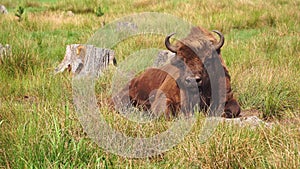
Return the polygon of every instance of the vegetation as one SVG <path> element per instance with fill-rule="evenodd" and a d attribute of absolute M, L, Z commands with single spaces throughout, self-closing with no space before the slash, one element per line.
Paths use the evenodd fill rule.
<path fill-rule="evenodd" d="M 24 8 L 20 6 L 19 6 L 15 14 L 15 16 L 19 17 L 18 18 L 18 21 L 21 21 L 23 19 L 22 16 L 24 12 Z"/>
<path fill-rule="evenodd" d="M 96 7 L 94 11 L 96 15 L 97 16 L 99 17 L 104 15 L 104 13 L 101 7 L 97 7 L 97 9 Z"/>
<path fill-rule="evenodd" d="M 0 2 L 8 8 L 9 15 L 0 15 L 0 43 L 12 45 L 12 57 L 3 58 L 0 62 L 0 168 L 141 168 L 300 168 L 300 88 L 300 33 L 300 2 L 295 0 L 269 0 L 265 1 L 251 0 L 226 0 L 222 1 L 176 0 L 161 1 L 139 0 L 127 0 L 122 2 L 115 0 L 85 0 L 81 1 L 69 0 L 64 1 L 50 0 L 21 0 L 16 1 L 4 0 Z M 211 30 L 216 29 L 224 33 L 226 40 L 222 53 L 231 74 L 233 87 L 243 109 L 254 110 L 261 112 L 261 117 L 270 120 L 275 124 L 273 128 L 258 127 L 254 130 L 249 127 L 242 127 L 220 124 L 212 136 L 204 143 L 199 143 L 198 138 L 203 122 L 203 116 L 199 115 L 198 123 L 181 143 L 160 156 L 144 159 L 135 159 L 125 158 L 106 152 L 95 144 L 83 131 L 73 106 L 71 76 L 67 73 L 54 76 L 53 71 L 64 56 L 66 44 L 84 43 L 105 23 L 109 23 L 120 17 L 143 11 L 151 11 L 168 13 Z M 122 61 L 133 52 L 145 48 L 156 47 L 163 48 L 164 36 L 137 36 L 119 43 L 114 48 L 118 61 Z M 107 110 L 102 112 L 111 126 L 133 137 L 139 134 L 148 135 L 164 130 L 165 125 L 159 125 L 152 130 L 150 126 L 132 123 Z M 97 91 L 99 95 L 106 93 L 111 82 L 109 74 L 97 82 Z M 19 22 L 13 11 L 20 6 L 26 10 L 26 19 Z M 63 14 L 70 10 L 76 14 L 73 18 Z"/>

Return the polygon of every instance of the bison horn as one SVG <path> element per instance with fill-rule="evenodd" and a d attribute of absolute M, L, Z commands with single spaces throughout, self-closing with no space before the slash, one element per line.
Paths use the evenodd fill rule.
<path fill-rule="evenodd" d="M 217 34 L 218 34 L 218 35 L 220 38 L 220 40 L 218 44 L 216 46 L 215 44 L 215 49 L 218 50 L 222 49 L 221 48 L 224 44 L 225 38 L 224 40 L 224 35 L 220 32 L 216 30 L 211 31 L 214 32 Z"/>
<path fill-rule="evenodd" d="M 172 36 L 176 33 L 172 33 L 166 37 L 165 40 L 165 45 L 167 49 L 174 53 L 177 53 L 176 47 L 171 45 L 170 41 L 169 40 L 171 37 Z"/>

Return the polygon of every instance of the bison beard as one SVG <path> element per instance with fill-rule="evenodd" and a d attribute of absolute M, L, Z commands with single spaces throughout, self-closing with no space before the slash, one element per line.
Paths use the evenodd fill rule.
<path fill-rule="evenodd" d="M 166 37 L 165 45 L 172 52 L 176 53 L 176 57 L 172 58 L 171 63 L 167 64 L 159 69 L 153 68 L 146 69 L 143 73 L 130 81 L 117 95 L 112 98 L 114 104 L 117 109 L 129 104 L 142 109 L 146 111 L 151 110 L 151 112 L 157 114 L 164 110 L 166 118 L 170 118 L 171 115 L 176 116 L 180 111 L 187 115 L 193 113 L 194 106 L 198 105 L 200 109 L 205 111 L 209 109 L 211 102 L 211 96 L 212 96 L 210 79 L 206 69 L 210 69 L 209 65 L 215 63 L 211 63 L 212 57 L 207 51 L 211 50 L 208 43 L 212 44 L 215 48 L 218 58 L 222 65 L 225 74 L 226 88 L 226 98 L 223 117 L 229 118 L 238 117 L 240 113 L 240 106 L 234 97 L 231 89 L 229 73 L 221 56 L 221 48 L 224 43 L 224 37 L 219 31 L 213 31 L 220 36 L 220 42 L 208 31 L 200 27 L 194 27 L 187 37 L 177 42 L 175 46 L 170 45 L 169 39 L 173 34 Z M 196 50 L 200 50 L 201 56 L 198 57 L 194 51 Z"/>

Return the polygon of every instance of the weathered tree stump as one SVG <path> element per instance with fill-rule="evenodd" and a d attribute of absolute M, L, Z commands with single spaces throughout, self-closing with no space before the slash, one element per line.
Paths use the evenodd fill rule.
<path fill-rule="evenodd" d="M 70 44 L 72 45 L 67 45 L 66 49 L 66 53 L 64 58 L 63 60 L 55 70 L 56 73 L 62 72 L 66 69 L 67 69 L 74 75 L 90 75 L 100 77 L 105 69 L 110 65 L 115 65 L 117 64 L 116 60 L 114 56 L 114 51 L 113 51 L 109 49 L 98 48 L 92 45 Z"/>

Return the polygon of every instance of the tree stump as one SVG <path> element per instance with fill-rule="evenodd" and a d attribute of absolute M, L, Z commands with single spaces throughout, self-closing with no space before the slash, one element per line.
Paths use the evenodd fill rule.
<path fill-rule="evenodd" d="M 114 51 L 113 51 L 109 49 L 98 48 L 92 45 L 72 44 L 71 45 L 67 45 L 66 49 L 66 53 L 64 58 L 63 60 L 55 70 L 56 74 L 57 73 L 63 72 L 66 68 L 67 69 L 74 75 L 90 75 L 100 77 L 105 69 L 107 69 L 109 65 L 115 65 L 117 64 L 116 60 L 114 56 Z"/>

